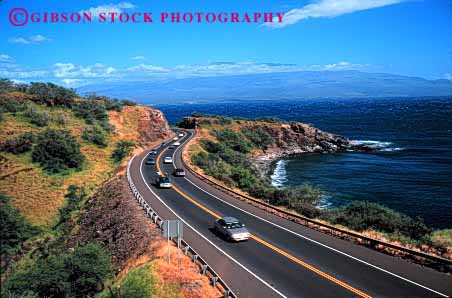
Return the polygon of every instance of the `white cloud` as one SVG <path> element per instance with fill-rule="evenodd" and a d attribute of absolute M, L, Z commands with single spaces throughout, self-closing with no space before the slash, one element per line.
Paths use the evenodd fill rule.
<path fill-rule="evenodd" d="M 131 60 L 139 61 L 142 60 L 146 60 L 146 57 L 142 56 L 133 56 L 135 57 L 131 57 Z"/>
<path fill-rule="evenodd" d="M 253 61 L 231 62 L 216 62 L 204 64 L 182 64 L 170 67 L 142 63 L 123 68 L 117 68 L 99 63 L 88 65 L 79 65 L 68 62 L 54 64 L 51 69 L 39 70 L 29 70 L 23 69 L 20 65 L 15 63 L 13 58 L 5 54 L 0 54 L 0 77 L 4 77 L 12 79 L 34 79 L 39 78 L 42 80 L 57 81 L 69 87 L 78 87 L 83 85 L 104 82 L 122 80 L 143 80 L 181 78 L 200 77 L 208 77 L 247 74 L 258 74 L 284 72 L 309 71 L 329 71 L 352 70 L 368 70 L 375 66 L 367 64 L 359 64 L 346 61 L 319 65 L 305 65 L 274 63 L 261 63 Z"/>
<path fill-rule="evenodd" d="M 331 18 L 358 11 L 368 10 L 371 9 L 396 4 L 405 0 L 317 0 L 317 1 L 299 8 L 292 9 L 285 13 L 282 23 L 275 22 L 271 23 L 266 23 L 265 26 L 277 28 L 285 27 L 296 23 L 302 20 L 312 18 Z"/>
<path fill-rule="evenodd" d="M 132 9 L 137 7 L 133 4 L 129 2 L 122 2 L 115 4 L 111 4 L 101 5 L 96 7 L 92 7 L 86 10 L 81 11 L 80 13 L 88 13 L 94 18 L 98 17 L 100 13 L 115 13 L 119 14 L 123 12 L 126 9 Z"/>
<path fill-rule="evenodd" d="M 35 35 L 28 38 L 22 37 L 14 37 L 9 39 L 9 41 L 10 43 L 27 45 L 32 44 L 38 44 L 51 41 L 53 40 L 45 36 L 38 34 L 39 35 Z"/>
<path fill-rule="evenodd" d="M 447 80 L 451 80 L 452 82 L 452 73 L 447 73 L 446 72 L 445 77 Z"/>
<path fill-rule="evenodd" d="M 80 79 L 65 79 L 61 80 L 61 82 L 68 87 L 77 87 L 82 85 L 87 81 Z"/>
<path fill-rule="evenodd" d="M 91 65 L 85 66 L 75 65 L 72 63 L 55 63 L 53 73 L 56 78 L 68 79 L 69 78 L 107 78 L 112 77 L 116 75 L 116 69 L 112 67 L 103 65 L 104 64 L 98 63 Z"/>
<path fill-rule="evenodd" d="M 157 73 L 166 73 L 170 71 L 170 70 L 164 67 L 160 66 L 152 65 L 142 63 L 138 65 L 137 65 L 127 68 L 127 71 L 131 72 L 135 72 L 139 71 Z"/>
<path fill-rule="evenodd" d="M 364 69 L 370 67 L 370 65 L 368 64 L 357 64 L 346 61 L 341 61 L 341 62 L 323 65 L 312 65 L 310 66 L 311 70 L 359 70 Z"/>
<path fill-rule="evenodd" d="M 30 70 L 32 71 L 18 69 L 14 70 L 0 69 L 0 77 L 2 77 L 14 79 L 22 79 L 43 78 L 49 76 L 49 72 L 45 70 Z"/>
<path fill-rule="evenodd" d="M 0 62 L 4 62 L 8 63 L 16 61 L 14 59 L 14 58 L 11 57 L 11 56 L 4 54 L 0 54 Z"/>

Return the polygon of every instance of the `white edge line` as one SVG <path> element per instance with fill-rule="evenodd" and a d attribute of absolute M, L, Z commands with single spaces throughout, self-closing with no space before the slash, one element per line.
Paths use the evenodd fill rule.
<path fill-rule="evenodd" d="M 442 296 L 448 298 L 449 296 L 413 281 L 370 263 L 353 256 L 334 248 L 319 242 L 315 240 L 297 233 L 289 229 L 279 225 L 270 221 L 238 207 L 224 200 L 201 188 L 191 181 L 185 177 L 183 178 L 205 193 L 222 202 L 234 208 L 254 217 L 288 232 L 299 237 L 307 240 L 348 257 L 369 266 L 391 275 L 410 283 L 425 289 Z M 174 157 L 176 153 L 191 137 L 191 135 L 187 140 L 178 147 L 173 154 L 173 166 L 176 167 Z"/>
<path fill-rule="evenodd" d="M 195 232 L 210 244 L 230 259 L 261 282 L 282 297 L 287 298 L 287 297 L 278 290 L 265 281 L 232 257 L 212 242 L 189 224 L 180 216 L 167 205 L 150 187 L 147 183 L 144 177 L 142 169 L 143 165 L 144 157 L 141 161 L 140 166 L 140 171 L 142 179 L 145 184 L 152 194 L 176 216 L 181 219 L 181 221 Z"/>

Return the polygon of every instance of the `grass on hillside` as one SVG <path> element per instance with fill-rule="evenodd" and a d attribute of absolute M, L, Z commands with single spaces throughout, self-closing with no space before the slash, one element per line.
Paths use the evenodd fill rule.
<path fill-rule="evenodd" d="M 49 107 L 39 106 L 39 110 L 49 113 L 51 118 L 64 115 L 64 124 L 51 121 L 47 127 L 39 127 L 30 123 L 28 118 L 19 113 L 15 115 L 5 114 L 3 119 L 0 123 L 0 141 L 14 137 L 26 132 L 37 133 L 47 128 L 68 129 L 76 138 L 81 145 L 81 153 L 86 156 L 86 160 L 81 171 L 70 170 L 62 174 L 49 175 L 41 169 L 39 165 L 32 162 L 30 153 L 15 155 L 4 152 L 0 153 L 0 190 L 11 198 L 14 206 L 33 224 L 45 229 L 50 228 L 54 223 L 58 210 L 64 203 L 64 195 L 69 185 L 73 184 L 85 187 L 89 193 L 110 177 L 117 164 L 111 161 L 110 157 L 118 141 L 123 138 L 134 140 L 138 137 L 137 129 L 133 130 L 140 115 L 139 110 L 134 107 L 128 107 L 129 112 L 110 112 L 121 116 L 127 126 L 121 131 L 126 131 L 130 129 L 134 132 L 129 135 L 110 133 L 108 137 L 108 147 L 100 148 L 83 140 L 81 136 L 84 129 L 89 126 L 83 119 L 75 117 L 70 109 L 61 107 Z"/>

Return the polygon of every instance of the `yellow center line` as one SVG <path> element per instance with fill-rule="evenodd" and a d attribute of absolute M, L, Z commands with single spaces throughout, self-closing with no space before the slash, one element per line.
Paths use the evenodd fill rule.
<path fill-rule="evenodd" d="M 311 265 L 292 255 L 273 245 L 259 237 L 252 234 L 251 233 L 250 237 L 259 243 L 287 258 L 309 270 L 348 290 L 358 295 L 363 298 L 371 298 L 371 296 L 332 276 Z M 219 214 L 209 209 L 208 208 L 192 198 L 174 185 L 171 187 L 184 198 L 192 203 L 207 213 L 218 219 L 222 217 Z M 162 173 L 159 162 L 161 155 L 167 150 L 165 147 L 157 157 L 156 164 L 158 172 Z"/>

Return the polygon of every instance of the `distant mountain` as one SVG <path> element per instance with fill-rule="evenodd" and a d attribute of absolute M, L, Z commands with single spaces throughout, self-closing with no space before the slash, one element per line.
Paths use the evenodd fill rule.
<path fill-rule="evenodd" d="M 93 85 L 81 87 L 78 91 L 82 94 L 93 92 L 119 98 L 133 98 L 144 104 L 174 103 L 189 102 L 209 102 L 235 100 L 255 100 L 321 98 L 352 98 L 383 97 L 452 96 L 452 81 L 443 79 L 439 80 L 429 80 L 421 78 L 381 73 L 368 73 L 356 71 L 303 71 L 297 72 L 240 75 L 230 76 L 200 77 L 168 80 L 129 82 L 112 82 L 101 85 Z"/>

